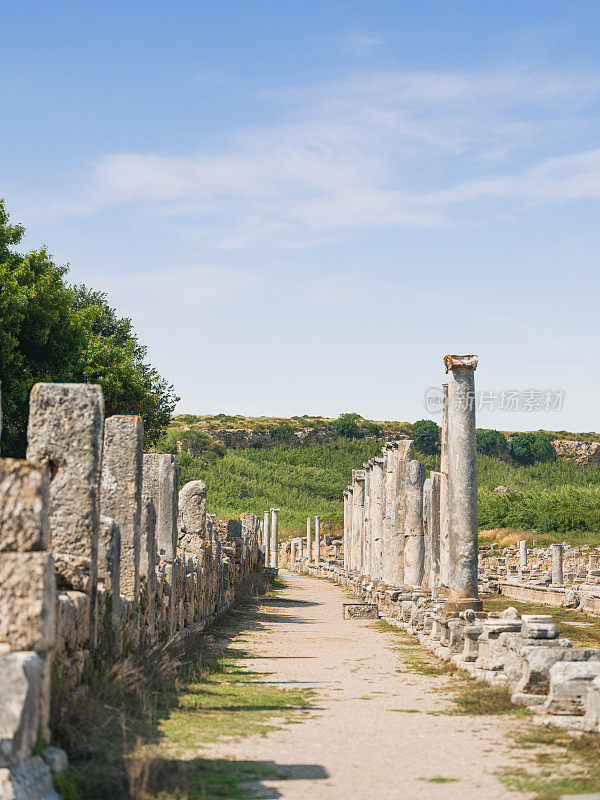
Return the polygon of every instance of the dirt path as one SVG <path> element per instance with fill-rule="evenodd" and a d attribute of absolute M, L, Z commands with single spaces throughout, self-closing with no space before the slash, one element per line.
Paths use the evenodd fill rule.
<path fill-rule="evenodd" d="M 430 713 L 448 708 L 448 700 L 433 688 L 440 685 L 436 679 L 404 671 L 399 653 L 391 649 L 395 635 L 376 630 L 371 622 L 343 621 L 340 613 L 345 591 L 330 582 L 285 573 L 288 587 L 269 603 L 278 611 L 262 630 L 245 635 L 245 643 L 257 657 L 245 659 L 240 664 L 265 675 L 265 680 L 281 686 L 302 686 L 316 691 L 315 710 L 300 722 L 275 731 L 265 737 L 253 736 L 238 742 L 224 742 L 204 748 L 202 756 L 251 760 L 275 765 L 288 779 L 264 781 L 273 798 L 336 800 L 375 798 L 382 800 L 421 798 L 447 800 L 493 800 L 526 797 L 507 790 L 492 773 L 513 759 L 506 737 L 514 723 L 505 717 L 478 718 Z M 430 783 L 432 777 L 451 780 Z"/>

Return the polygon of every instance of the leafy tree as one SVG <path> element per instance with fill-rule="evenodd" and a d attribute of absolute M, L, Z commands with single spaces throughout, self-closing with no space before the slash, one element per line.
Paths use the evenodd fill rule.
<path fill-rule="evenodd" d="M 356 439 L 361 438 L 362 434 L 361 428 L 359 427 L 358 422 L 361 418 L 359 414 L 355 413 L 342 413 L 335 422 L 336 429 L 339 435 L 349 439 Z"/>
<path fill-rule="evenodd" d="M 511 450 L 514 459 L 521 464 L 526 465 L 541 461 L 549 461 L 555 459 L 555 454 L 550 439 L 546 434 L 540 433 L 525 432 L 516 434 L 512 439 Z"/>
<path fill-rule="evenodd" d="M 537 462 L 546 462 L 555 460 L 556 456 L 551 440 L 546 434 L 542 433 L 534 433 L 535 439 L 533 449 L 534 460 Z"/>
<path fill-rule="evenodd" d="M 411 436 L 414 441 L 416 449 L 427 454 L 432 454 L 438 450 L 439 429 L 436 423 L 431 420 L 424 419 L 414 422 L 411 427 Z"/>
<path fill-rule="evenodd" d="M 3 430 L 3 455 L 23 457 L 26 447 L 26 433 L 30 390 L 35 382 L 99 382 L 104 390 L 107 415 L 118 413 L 141 414 L 146 430 L 146 444 L 154 444 L 168 423 L 177 399 L 172 388 L 145 360 L 147 349 L 138 342 L 129 319 L 119 318 L 107 303 L 105 295 L 82 287 L 70 287 L 65 280 L 67 267 L 55 265 L 45 248 L 23 256 L 12 249 L 21 242 L 24 231 L 22 226 L 10 225 L 4 204 L 0 199 L 0 374 L 2 378 Z"/>
<path fill-rule="evenodd" d="M 383 427 L 372 421 L 367 421 L 361 426 L 366 435 L 373 436 L 376 438 L 382 438 L 383 434 Z"/>
<path fill-rule="evenodd" d="M 504 434 L 498 430 L 490 429 L 482 429 L 476 431 L 476 438 L 477 450 L 485 455 L 497 457 L 503 453 L 508 451 L 508 443 Z"/>

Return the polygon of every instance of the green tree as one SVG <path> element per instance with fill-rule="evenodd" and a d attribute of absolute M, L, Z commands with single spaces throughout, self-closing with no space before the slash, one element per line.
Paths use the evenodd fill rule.
<path fill-rule="evenodd" d="M 546 434 L 540 432 L 535 434 L 534 433 L 535 439 L 533 449 L 534 460 L 537 462 L 546 462 L 555 460 L 556 456 L 551 440 Z"/>
<path fill-rule="evenodd" d="M 358 413 L 344 413 L 339 416 L 335 422 L 336 429 L 339 435 L 351 439 L 356 439 L 361 438 L 362 432 L 357 422 L 362 418 Z"/>
<path fill-rule="evenodd" d="M 383 434 L 383 427 L 372 421 L 366 421 L 362 426 L 365 435 L 372 436 L 376 438 L 382 438 Z"/>
<path fill-rule="evenodd" d="M 500 431 L 492 429 L 481 429 L 476 432 L 477 451 L 486 455 L 498 457 L 504 452 L 508 452 L 508 444 L 505 435 Z"/>
<path fill-rule="evenodd" d="M 511 452 L 515 460 L 519 463 L 524 465 L 528 465 L 538 462 L 549 461 L 555 459 L 555 453 L 550 439 L 546 434 L 540 433 L 525 432 L 516 434 L 513 438 L 511 444 Z"/>
<path fill-rule="evenodd" d="M 10 225 L 3 201 L 0 200 L 0 375 L 2 379 L 3 430 L 2 437 L 2 455 L 19 457 L 25 454 L 29 396 L 30 390 L 35 382 L 99 382 L 104 390 L 107 414 L 121 413 L 140 414 L 144 420 L 147 444 L 154 444 L 168 423 L 177 399 L 171 386 L 145 361 L 146 349 L 139 343 L 127 318 L 118 318 L 103 294 L 81 287 L 71 287 L 65 282 L 66 267 L 56 265 L 44 248 L 23 256 L 12 249 L 21 242 L 24 230 L 22 226 Z"/>
<path fill-rule="evenodd" d="M 427 454 L 431 454 L 437 451 L 438 447 L 439 433 L 439 429 L 436 423 L 431 420 L 424 419 L 417 421 L 411 425 L 411 436 L 414 441 L 416 449 Z"/>

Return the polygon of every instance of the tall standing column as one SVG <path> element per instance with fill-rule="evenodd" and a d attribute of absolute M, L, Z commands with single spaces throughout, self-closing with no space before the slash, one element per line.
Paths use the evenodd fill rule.
<path fill-rule="evenodd" d="M 295 564 L 296 556 L 296 539 L 292 539 L 290 545 L 290 570 L 293 570 Z"/>
<path fill-rule="evenodd" d="M 449 378 L 448 389 L 448 495 L 449 503 L 451 567 L 449 585 L 449 602 L 446 606 L 447 611 L 453 613 L 466 609 L 480 610 L 483 604 L 478 599 L 478 551 L 475 401 L 474 374 L 477 364 L 477 357 L 473 355 L 447 355 L 444 361 Z"/>
<path fill-rule="evenodd" d="M 321 544 L 320 525 L 320 517 L 315 515 L 315 547 L 314 560 L 316 564 L 320 564 L 320 548 Z"/>
<path fill-rule="evenodd" d="M 311 522 L 311 518 L 308 516 L 306 526 L 306 557 L 309 564 L 311 563 L 312 557 L 312 541 Z"/>
<path fill-rule="evenodd" d="M 265 567 L 270 566 L 270 550 L 271 528 L 271 517 L 272 509 L 268 511 L 264 511 L 263 520 L 263 538 L 262 543 L 264 555 L 264 563 Z"/>
<path fill-rule="evenodd" d="M 562 586 L 564 582 L 563 575 L 563 544 L 551 544 L 552 560 L 552 585 Z"/>
<path fill-rule="evenodd" d="M 422 587 L 425 590 L 429 589 L 429 579 L 431 559 L 431 535 L 432 531 L 431 520 L 431 478 L 426 478 L 423 485 L 423 507 L 422 511 L 423 517 L 424 547 L 424 577 Z"/>
<path fill-rule="evenodd" d="M 451 557 L 450 548 L 451 544 L 448 498 L 449 493 L 448 478 L 448 384 L 442 384 L 443 394 L 443 410 L 440 447 L 441 453 L 440 464 L 440 582 L 446 593 L 450 582 L 450 571 Z"/>
<path fill-rule="evenodd" d="M 440 584 L 440 498 L 441 476 L 439 472 L 432 471 L 430 474 L 430 493 L 428 527 L 428 533 L 430 549 L 430 555 L 429 564 L 430 568 L 428 584 L 433 596 L 437 596 Z"/>
<path fill-rule="evenodd" d="M 381 457 L 377 457 L 372 460 L 372 471 L 370 517 L 372 521 L 371 532 L 372 530 L 372 547 L 371 574 L 373 579 L 381 580 L 383 573 L 383 544 L 384 522 L 383 492 L 384 490 L 384 459 Z"/>
<path fill-rule="evenodd" d="M 397 442 L 389 442 L 385 444 L 384 459 L 385 463 L 384 504 L 385 511 L 383 537 L 383 560 L 382 579 L 385 584 L 393 584 L 392 549 L 393 533 L 395 513 L 395 489 L 397 461 Z"/>
<path fill-rule="evenodd" d="M 364 470 L 352 470 L 352 477 L 353 496 L 352 511 L 352 536 L 351 547 L 350 570 L 359 573 L 362 571 L 362 542 L 364 531 L 364 511 L 365 489 L 365 475 Z"/>
<path fill-rule="evenodd" d="M 278 569 L 278 519 L 279 509 L 273 507 L 271 517 L 270 551 L 270 566 Z"/>
<path fill-rule="evenodd" d="M 404 584 L 415 589 L 420 589 L 423 577 L 424 565 L 423 499 L 423 486 L 425 478 L 425 468 L 418 460 L 411 460 L 407 467 L 405 485 L 406 489 L 405 498 L 406 508 L 405 531 L 404 566 Z"/>
<path fill-rule="evenodd" d="M 344 516 L 343 519 L 343 549 L 344 569 L 347 569 L 348 553 L 348 536 L 350 519 L 349 502 L 349 487 L 343 491 Z"/>
<path fill-rule="evenodd" d="M 365 470 L 365 491 L 364 514 L 364 529 L 362 558 L 363 568 L 363 574 L 366 578 L 371 576 L 371 521 L 370 517 L 371 497 L 372 461 L 369 461 L 364 464 Z"/>
<path fill-rule="evenodd" d="M 406 469 L 409 462 L 414 459 L 414 442 L 410 440 L 400 440 L 398 444 L 397 460 L 395 472 L 395 496 L 394 527 L 391 544 L 391 584 L 398 587 L 404 586 L 404 562 L 405 528 L 406 507 L 405 492 Z"/>
<path fill-rule="evenodd" d="M 527 540 L 519 540 L 519 548 L 520 566 L 521 570 L 522 570 L 527 568 Z"/>

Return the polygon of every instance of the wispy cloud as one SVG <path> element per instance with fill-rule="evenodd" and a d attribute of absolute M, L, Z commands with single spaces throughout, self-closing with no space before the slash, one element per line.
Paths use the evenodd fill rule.
<path fill-rule="evenodd" d="M 583 118 L 599 94 L 600 76 L 579 72 L 555 74 L 514 69 L 506 72 L 379 72 L 358 74 L 346 80 L 307 89 L 287 89 L 279 121 L 267 126 L 243 129 L 223 145 L 183 155 L 112 153 L 100 157 L 89 172 L 79 206 L 84 209 L 118 206 L 141 213 L 187 218 L 216 247 L 237 248 L 261 241 L 273 246 L 304 246 L 352 228 L 453 226 L 459 207 L 461 224 L 476 222 L 502 207 L 515 211 L 526 205 L 568 202 L 577 199 L 597 199 L 600 192 L 600 151 L 594 149 L 552 157 L 552 146 L 562 149 L 571 134 L 584 128 Z M 533 155 L 543 147 L 547 157 Z"/>
<path fill-rule="evenodd" d="M 348 32 L 340 37 L 341 50 L 359 55 L 365 54 L 369 52 L 374 48 L 384 43 L 385 39 L 379 35 L 353 32 Z"/>

